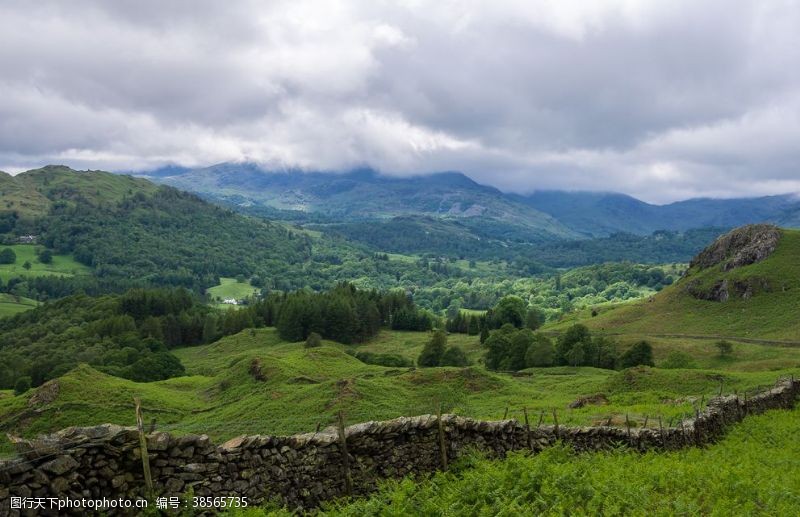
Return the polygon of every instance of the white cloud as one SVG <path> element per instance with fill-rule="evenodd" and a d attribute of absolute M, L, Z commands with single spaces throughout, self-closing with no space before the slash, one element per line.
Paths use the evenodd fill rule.
<path fill-rule="evenodd" d="M 128 169 L 174 162 L 190 165 L 249 159 L 272 165 L 328 170 L 370 165 L 393 175 L 459 169 L 484 182 L 515 191 L 549 188 L 620 190 L 657 202 L 698 195 L 734 196 L 799 190 L 800 86 L 800 8 L 793 2 L 723 1 L 548 1 L 408 0 L 403 2 L 298 0 L 272 2 L 199 0 L 182 2 L 77 0 L 73 2 L 11 0 L 0 5 L 0 169 L 13 170 L 61 161 L 80 167 Z"/>

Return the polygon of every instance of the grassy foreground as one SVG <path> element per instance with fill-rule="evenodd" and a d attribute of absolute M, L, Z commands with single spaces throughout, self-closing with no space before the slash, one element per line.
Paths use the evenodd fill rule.
<path fill-rule="evenodd" d="M 792 411 L 775 411 L 747 419 L 736 427 L 720 442 L 707 448 L 665 453 L 636 453 L 623 450 L 605 453 L 576 454 L 564 447 L 554 447 L 536 456 L 514 453 L 503 461 L 489 461 L 476 456 L 464 458 L 450 471 L 416 482 L 411 479 L 384 482 L 379 491 L 368 499 L 329 504 L 319 515 L 338 516 L 468 515 L 472 516 L 553 515 L 752 515 L 787 516 L 796 515 L 800 504 L 800 443 L 796 438 L 800 431 L 800 408 Z M 249 517 L 294 515 L 284 510 L 252 509 L 235 514 Z"/>

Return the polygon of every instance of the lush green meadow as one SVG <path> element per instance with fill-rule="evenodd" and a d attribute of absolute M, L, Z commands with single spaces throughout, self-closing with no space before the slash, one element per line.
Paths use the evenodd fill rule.
<path fill-rule="evenodd" d="M 44 248 L 40 246 L 21 244 L 22 245 L 0 246 L 0 250 L 10 247 L 16 255 L 16 261 L 12 264 L 0 264 L 0 279 L 5 282 L 14 277 L 27 276 L 31 277 L 53 275 L 59 276 L 85 274 L 91 272 L 89 268 L 75 261 L 71 255 L 53 255 L 51 263 L 47 264 L 40 262 L 36 252 Z M 23 267 L 26 262 L 30 263 L 30 270 Z"/>
<path fill-rule="evenodd" d="M 383 331 L 369 343 L 351 347 L 325 340 L 320 348 L 305 348 L 302 343 L 283 342 L 273 328 L 245 330 L 212 344 L 173 350 L 186 368 L 186 376 L 150 383 L 139 383 L 103 374 L 85 365 L 57 379 L 59 394 L 53 402 L 32 408 L 27 405 L 33 390 L 18 396 L 0 397 L 0 431 L 29 436 L 73 425 L 92 425 L 108 422 L 131 425 L 134 421 L 132 397 L 141 397 L 147 421 L 155 417 L 158 428 L 179 433 L 206 433 L 218 441 L 242 434 L 292 434 L 334 424 L 336 412 L 343 409 L 349 423 L 434 412 L 439 402 L 446 411 L 484 419 L 501 419 L 509 407 L 509 418 L 520 418 L 523 406 L 535 415 L 544 412 L 546 423 L 552 422 L 552 409 L 556 409 L 561 424 L 623 423 L 626 415 L 639 426 L 647 415 L 652 426 L 660 415 L 666 421 L 684 416 L 721 388 L 727 393 L 773 383 L 779 375 L 799 374 L 800 351 L 759 345 L 735 344 L 733 356 L 722 361 L 711 356 L 708 341 L 686 342 L 682 347 L 696 362 L 697 368 L 685 369 L 637 368 L 619 371 L 582 367 L 533 368 L 512 374 L 489 372 L 479 363 L 483 352 L 476 336 L 452 334 L 448 341 L 463 348 L 474 364 L 466 368 L 393 368 L 364 364 L 347 352 L 394 353 L 415 360 L 430 335 L 425 332 Z M 580 397 L 602 393 L 609 403 L 570 409 L 569 404 Z M 654 345 L 657 361 L 680 343 L 658 340 Z M 7 442 L 0 449 L 11 452 Z"/>
<path fill-rule="evenodd" d="M 257 293 L 258 289 L 250 284 L 249 281 L 240 282 L 235 278 L 221 277 L 219 285 L 207 288 L 206 293 L 211 303 L 219 307 L 228 308 L 232 305 L 221 303 L 223 300 L 230 299 L 240 300 L 251 297 Z"/>
<path fill-rule="evenodd" d="M 622 450 L 604 453 L 576 454 L 564 447 L 555 447 L 534 456 L 513 452 L 505 461 L 491 461 L 475 456 L 462 459 L 451 470 L 417 482 L 411 479 L 384 482 L 379 492 L 366 499 L 328 504 L 319 514 L 332 516 L 471 515 L 740 515 L 793 516 L 800 505 L 800 443 L 796 438 L 800 430 L 800 408 L 790 412 L 775 411 L 746 419 L 719 442 L 706 448 L 695 448 L 674 452 L 641 454 Z M 236 515 L 292 515 L 285 510 L 251 509 Z"/>
<path fill-rule="evenodd" d="M 28 298 L 11 295 L 4 293 L 0 293 L 0 317 L 12 316 L 13 315 L 28 310 L 37 306 L 39 302 Z"/>

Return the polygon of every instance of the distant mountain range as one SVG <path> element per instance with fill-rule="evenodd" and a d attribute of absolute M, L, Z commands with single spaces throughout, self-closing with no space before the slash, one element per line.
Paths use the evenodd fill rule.
<path fill-rule="evenodd" d="M 665 205 L 653 205 L 624 194 L 595 192 L 539 191 L 529 195 L 509 194 L 492 187 L 479 184 L 457 171 L 402 178 L 381 175 L 370 169 L 355 170 L 344 173 L 285 171 L 268 171 L 253 163 L 223 163 L 209 167 L 193 169 L 172 166 L 141 174 L 150 179 L 197 193 L 212 199 L 245 208 L 275 211 L 274 215 L 320 215 L 339 221 L 386 219 L 399 216 L 422 215 L 470 222 L 470 226 L 488 225 L 518 239 L 599 237 L 621 232 L 646 235 L 658 230 L 684 231 L 692 228 L 733 227 L 755 222 L 769 222 L 786 227 L 800 227 L 800 197 L 793 194 L 743 199 L 692 199 Z"/>
<path fill-rule="evenodd" d="M 461 173 L 449 172 L 421 176 L 400 178 L 381 175 L 370 169 L 355 170 L 344 173 L 285 171 L 265 171 L 253 163 L 224 163 L 209 167 L 187 171 L 177 174 L 166 174 L 160 169 L 144 175 L 149 179 L 241 207 L 259 207 L 288 212 L 323 215 L 336 222 L 424 215 L 452 219 L 502 223 L 506 232 L 531 241 L 558 238 L 576 238 L 581 236 L 552 217 L 527 203 L 513 198 L 492 187 L 480 185 Z M 267 212 L 263 214 L 276 218 L 281 215 Z"/>

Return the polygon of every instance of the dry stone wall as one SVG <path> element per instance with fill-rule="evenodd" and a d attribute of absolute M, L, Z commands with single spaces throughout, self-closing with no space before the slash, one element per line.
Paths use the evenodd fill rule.
<path fill-rule="evenodd" d="M 750 414 L 793 407 L 800 390 L 800 382 L 785 380 L 768 390 L 746 399 L 734 396 L 712 399 L 704 411 L 672 428 L 623 429 L 612 427 L 565 427 L 545 426 L 531 429 L 516 420 L 480 421 L 453 415 L 442 415 L 441 437 L 437 417 L 429 415 L 357 424 L 345 429 L 353 494 L 365 494 L 375 488 L 377 480 L 431 472 L 442 467 L 442 441 L 448 458 L 456 458 L 468 449 L 478 449 L 493 457 L 502 457 L 509 451 L 529 449 L 536 453 L 560 440 L 580 451 L 602 450 L 623 445 L 639 450 L 680 448 L 708 443 L 723 435 L 727 427 Z M 174 436 L 158 431 L 147 436 L 147 447 L 155 493 L 164 496 L 181 496 L 191 489 L 198 496 L 245 496 L 252 505 L 272 499 L 293 508 L 312 508 L 321 502 L 346 494 L 344 463 L 336 428 L 319 432 L 285 437 L 267 436 L 238 437 L 218 446 L 205 435 Z M 131 498 L 146 496 L 138 431 L 110 424 L 87 428 L 70 428 L 36 440 L 20 442 L 20 458 L 0 463 L 0 516 L 21 514 L 10 507 L 10 497 Z M 35 515 L 48 515 L 39 510 Z"/>

